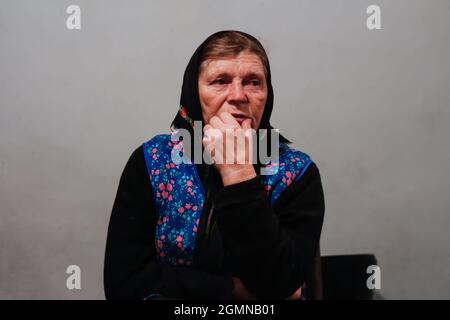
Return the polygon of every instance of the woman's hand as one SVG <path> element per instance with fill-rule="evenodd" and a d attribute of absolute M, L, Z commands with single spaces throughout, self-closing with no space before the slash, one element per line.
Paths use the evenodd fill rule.
<path fill-rule="evenodd" d="M 233 277 L 233 294 L 235 299 L 240 300 L 256 300 L 255 296 L 248 291 L 242 282 L 239 278 Z"/>
<path fill-rule="evenodd" d="M 296 292 L 286 299 L 287 300 L 300 300 L 302 295 L 302 287 L 300 287 Z"/>
<path fill-rule="evenodd" d="M 255 177 L 256 173 L 253 167 L 253 144 L 251 123 L 251 119 L 245 119 L 240 126 L 236 119 L 228 112 L 223 112 L 216 116 L 212 117 L 209 122 L 203 129 L 204 134 L 203 143 L 205 149 L 214 161 L 214 165 L 221 175 L 224 186 L 230 185 L 249 180 Z M 244 141 L 244 143 L 238 143 L 238 141 Z"/>

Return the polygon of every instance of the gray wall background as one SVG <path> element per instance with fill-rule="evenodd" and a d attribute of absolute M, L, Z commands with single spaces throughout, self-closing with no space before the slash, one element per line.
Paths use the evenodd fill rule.
<path fill-rule="evenodd" d="M 267 49 L 272 67 L 275 95 L 273 124 L 294 141 L 296 147 L 310 154 L 321 170 L 326 199 L 326 216 L 321 244 L 324 255 L 374 252 L 381 267 L 382 295 L 387 299 L 450 298 L 450 255 L 449 251 L 450 203 L 450 110 L 450 21 L 450 1 L 445 0 L 247 1 L 49 1 L 1 0 L 0 8 L 0 299 L 103 299 L 102 269 L 107 226 L 120 175 L 129 156 L 136 147 L 157 133 L 166 132 L 177 109 L 184 69 L 195 48 L 210 34 L 221 29 L 240 29 L 259 37 Z M 381 6 L 382 30 L 370 32 L 366 27 L 366 9 L 371 3 Z M 72 264 L 80 265 L 82 273 L 82 289 L 70 291 L 66 288 L 66 267 Z M 80 5 L 82 23 L 79 32 L 66 29 L 66 8 L 71 4 Z"/>

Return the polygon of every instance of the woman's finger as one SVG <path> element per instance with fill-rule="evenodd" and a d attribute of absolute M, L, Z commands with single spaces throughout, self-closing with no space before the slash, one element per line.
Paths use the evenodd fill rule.
<path fill-rule="evenodd" d="M 288 298 L 286 299 L 289 300 L 297 300 L 301 299 L 302 291 L 302 287 L 300 287 L 297 291 Z"/>
<path fill-rule="evenodd" d="M 228 112 L 224 111 L 219 114 L 219 116 L 222 121 L 227 127 L 228 128 L 239 128 L 240 126 L 236 119 Z"/>
<path fill-rule="evenodd" d="M 225 130 L 227 127 L 221 119 L 220 117 L 216 116 L 215 116 L 210 119 L 209 124 L 210 125 L 215 128 L 221 130 Z"/>
<path fill-rule="evenodd" d="M 248 118 L 246 119 L 242 122 L 241 128 L 244 129 L 249 129 L 253 128 L 251 126 L 251 122 L 252 120 Z"/>

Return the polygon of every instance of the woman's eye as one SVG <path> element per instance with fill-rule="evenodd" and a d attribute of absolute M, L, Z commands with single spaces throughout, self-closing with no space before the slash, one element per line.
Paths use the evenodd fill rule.
<path fill-rule="evenodd" d="M 250 80 L 248 83 L 253 86 L 258 86 L 260 85 L 260 81 L 258 80 Z"/>
<path fill-rule="evenodd" d="M 217 79 L 213 81 L 213 85 L 214 84 L 222 85 L 226 83 L 224 79 Z"/>

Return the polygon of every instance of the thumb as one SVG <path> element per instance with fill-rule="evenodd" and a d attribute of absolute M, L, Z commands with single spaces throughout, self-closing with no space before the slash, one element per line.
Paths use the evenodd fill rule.
<path fill-rule="evenodd" d="M 251 129 L 251 119 L 245 119 L 242 123 L 241 128 L 244 129 Z"/>

